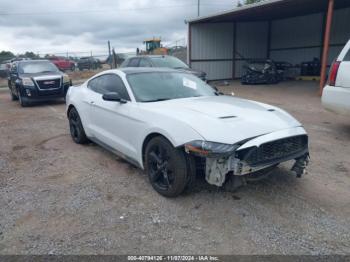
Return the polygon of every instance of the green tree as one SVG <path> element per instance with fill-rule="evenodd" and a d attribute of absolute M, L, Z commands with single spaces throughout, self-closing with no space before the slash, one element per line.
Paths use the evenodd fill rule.
<path fill-rule="evenodd" d="M 45 54 L 44 58 L 47 59 L 49 59 L 55 57 L 54 55 L 49 54 Z"/>
<path fill-rule="evenodd" d="M 255 3 L 263 1 L 264 0 L 245 0 L 245 3 L 246 5 Z"/>
<path fill-rule="evenodd" d="M 19 55 L 19 57 L 34 59 L 40 58 L 39 57 L 39 56 L 32 52 L 26 51 L 28 52 L 26 52 L 23 54 Z"/>
<path fill-rule="evenodd" d="M 0 54 L 0 62 L 4 62 L 3 61 L 11 59 L 15 57 L 15 56 L 12 52 L 8 51 L 1 51 Z"/>

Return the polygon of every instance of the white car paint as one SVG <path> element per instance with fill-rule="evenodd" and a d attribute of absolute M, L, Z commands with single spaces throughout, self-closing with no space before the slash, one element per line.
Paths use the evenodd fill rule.
<path fill-rule="evenodd" d="M 214 96 L 177 99 L 152 103 L 141 103 L 136 101 L 124 72 L 119 70 L 108 70 L 93 77 L 92 79 L 102 74 L 116 74 L 123 80 L 131 100 L 124 104 L 116 102 L 104 101 L 101 95 L 91 90 L 86 86 L 90 79 L 80 86 L 70 87 L 66 97 L 67 111 L 71 105 L 76 108 L 80 116 L 86 134 L 89 138 L 103 143 L 126 158 L 130 159 L 140 167 L 144 169 L 142 150 L 146 137 L 151 134 L 157 133 L 162 135 L 168 139 L 175 148 L 195 140 L 200 140 L 228 144 L 234 144 L 243 140 L 252 139 L 241 146 L 241 149 L 252 146 L 258 146 L 262 143 L 288 137 L 306 135 L 306 132 L 300 123 L 285 111 L 274 106 L 230 96 Z"/>
<path fill-rule="evenodd" d="M 350 40 L 344 48 L 336 60 L 341 63 L 340 64 L 337 75 L 336 81 L 334 86 L 328 85 L 324 88 L 322 96 L 322 103 L 324 107 L 328 110 L 341 114 L 346 115 L 350 115 Z"/>

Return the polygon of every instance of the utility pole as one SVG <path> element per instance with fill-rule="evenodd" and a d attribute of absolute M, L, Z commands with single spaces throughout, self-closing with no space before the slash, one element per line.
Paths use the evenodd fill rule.
<path fill-rule="evenodd" d="M 108 57 L 108 61 L 110 65 L 111 70 L 112 68 L 112 63 L 111 58 L 112 60 L 111 53 L 110 41 L 108 39 L 108 52 L 109 56 Z"/>
<path fill-rule="evenodd" d="M 331 34 L 331 28 L 333 19 L 334 7 L 334 0 L 329 0 L 328 3 L 328 9 L 327 13 L 326 24 L 323 42 L 323 47 L 322 62 L 321 67 L 320 88 L 319 92 L 320 96 L 322 96 L 323 90 L 326 83 L 327 67 L 327 63 L 329 51 L 329 47 Z"/>
<path fill-rule="evenodd" d="M 117 62 L 116 55 L 114 47 L 112 48 L 112 52 L 113 60 L 112 58 L 113 68 L 117 68 Z"/>
<path fill-rule="evenodd" d="M 200 0 L 198 0 L 198 6 L 197 15 L 199 18 L 200 14 Z"/>

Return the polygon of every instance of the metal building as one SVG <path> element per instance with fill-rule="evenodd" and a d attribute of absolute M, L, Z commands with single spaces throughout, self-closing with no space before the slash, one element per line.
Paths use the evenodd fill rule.
<path fill-rule="evenodd" d="M 207 72 L 209 80 L 218 80 L 238 78 L 242 75 L 242 66 L 246 60 L 263 59 L 272 59 L 278 61 L 285 61 L 296 64 L 316 58 L 322 60 L 322 67 L 321 86 L 323 87 L 322 77 L 325 78 L 327 68 L 350 38 L 350 0 L 267 0 L 210 16 L 202 17 L 188 21 L 188 63 L 194 68 Z"/>

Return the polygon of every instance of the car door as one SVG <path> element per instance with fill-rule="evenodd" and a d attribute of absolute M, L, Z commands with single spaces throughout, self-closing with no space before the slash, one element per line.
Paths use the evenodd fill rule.
<path fill-rule="evenodd" d="M 131 102 L 130 97 L 122 79 L 117 75 L 112 73 L 99 76 L 98 86 L 91 90 L 95 93 L 90 96 L 90 106 L 91 104 L 90 117 L 91 121 L 90 129 L 98 141 L 130 158 L 136 159 L 137 155 L 136 145 L 133 140 L 133 134 L 137 129 L 137 125 L 138 121 L 133 118 L 133 113 L 136 109 L 136 103 Z M 127 103 L 122 103 L 114 101 L 104 101 L 102 95 L 109 92 L 117 92 L 121 97 L 127 101 Z"/>

